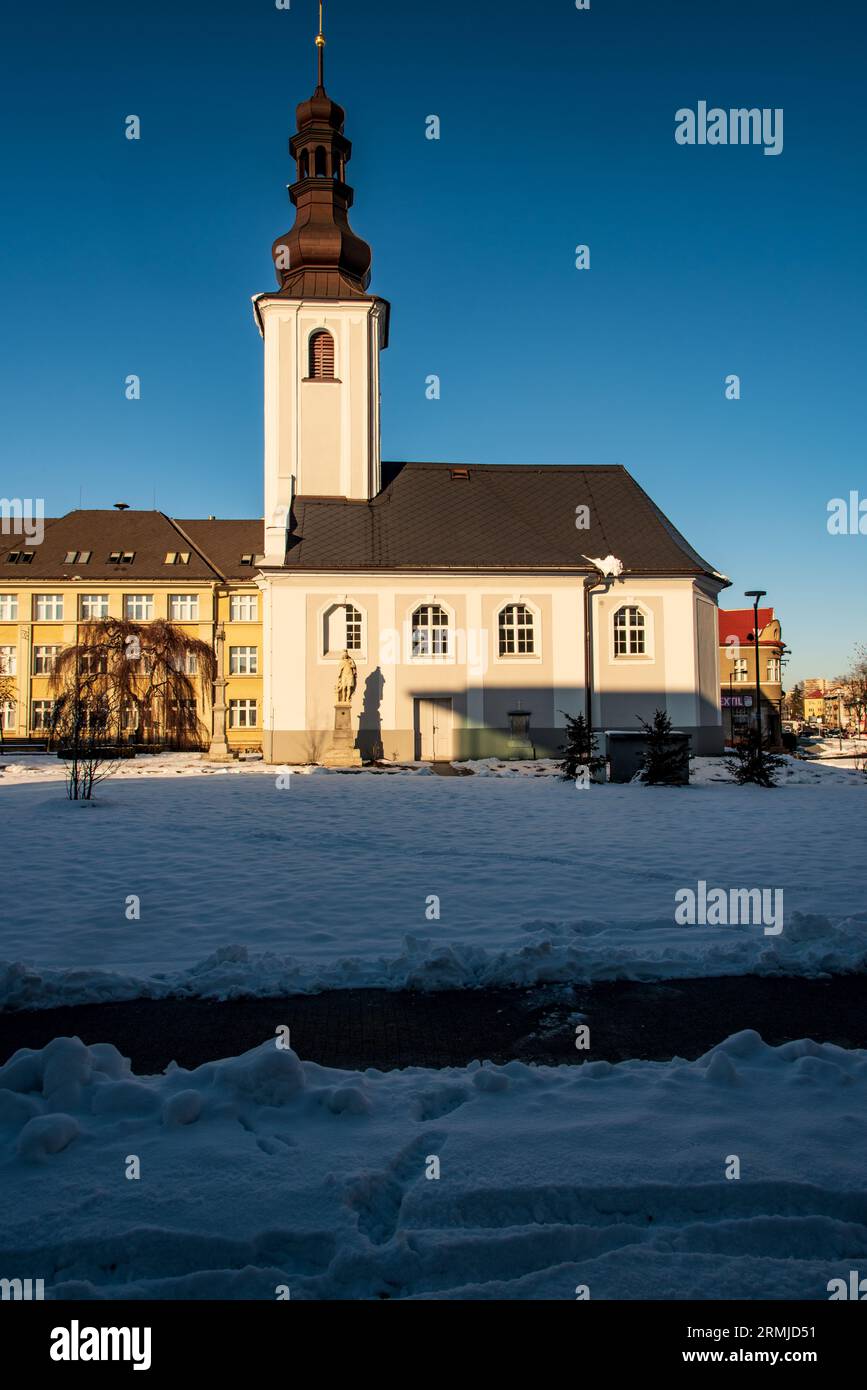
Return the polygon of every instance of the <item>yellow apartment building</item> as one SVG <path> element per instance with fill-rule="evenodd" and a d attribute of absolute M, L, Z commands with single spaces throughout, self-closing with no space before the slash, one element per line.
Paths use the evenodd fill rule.
<path fill-rule="evenodd" d="M 50 681 L 53 664 L 60 650 L 77 642 L 82 623 L 111 616 L 138 622 L 166 619 L 216 649 L 219 682 L 225 681 L 226 740 L 232 753 L 262 748 L 262 645 L 261 600 L 254 561 L 261 546 L 262 520 L 176 520 L 156 511 L 115 510 L 77 511 L 46 521 L 41 544 L 4 536 L 0 550 L 0 720 L 5 740 L 42 739 L 50 724 L 52 705 Z M 193 669 L 202 748 L 210 746 L 213 728 L 214 690 L 205 687 Z"/>

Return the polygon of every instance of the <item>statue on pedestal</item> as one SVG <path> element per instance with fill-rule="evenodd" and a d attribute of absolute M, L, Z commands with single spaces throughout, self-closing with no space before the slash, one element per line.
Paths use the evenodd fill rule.
<path fill-rule="evenodd" d="M 345 768 L 360 767 L 362 763 L 361 753 L 355 745 L 355 737 L 352 725 L 351 702 L 357 683 L 357 667 L 348 650 L 344 650 L 336 684 L 336 695 L 334 729 L 330 745 L 322 760 L 324 766 Z"/>
<path fill-rule="evenodd" d="M 349 704 L 357 684 L 357 669 L 355 663 L 347 650 L 344 650 L 337 682 L 336 692 L 338 704 Z"/>

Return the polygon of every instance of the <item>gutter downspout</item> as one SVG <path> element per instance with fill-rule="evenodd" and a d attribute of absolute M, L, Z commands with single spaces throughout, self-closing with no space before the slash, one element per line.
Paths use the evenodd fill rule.
<path fill-rule="evenodd" d="M 585 719 L 589 733 L 593 731 L 592 710 L 593 685 L 592 598 L 592 591 L 601 586 L 602 592 L 608 592 L 612 582 L 609 577 L 600 577 L 598 573 L 584 578 L 584 625 L 585 647 Z"/>

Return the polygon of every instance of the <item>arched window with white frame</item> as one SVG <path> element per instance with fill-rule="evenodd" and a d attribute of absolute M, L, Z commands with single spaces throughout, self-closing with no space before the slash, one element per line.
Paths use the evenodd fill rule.
<path fill-rule="evenodd" d="M 448 614 L 438 603 L 426 603 L 417 608 L 412 617 L 412 657 L 445 657 L 449 655 L 450 647 Z"/>
<path fill-rule="evenodd" d="M 363 629 L 363 616 L 360 610 L 349 602 L 334 604 L 327 609 L 324 616 L 324 655 L 340 655 L 344 651 L 359 653 L 364 650 Z"/>
<path fill-rule="evenodd" d="M 499 640 L 499 656 L 524 655 L 534 655 L 536 650 L 535 615 L 524 603 L 509 603 L 501 610 L 498 618 Z"/>
<path fill-rule="evenodd" d="M 614 657 L 641 656 L 647 655 L 647 625 L 644 612 L 636 605 L 625 605 L 616 611 L 614 617 Z"/>

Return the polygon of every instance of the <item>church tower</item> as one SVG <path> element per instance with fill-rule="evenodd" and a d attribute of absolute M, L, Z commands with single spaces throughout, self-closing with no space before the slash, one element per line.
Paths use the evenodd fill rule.
<path fill-rule="evenodd" d="M 288 191 L 296 212 L 294 227 L 274 243 L 272 251 L 279 289 L 254 298 L 255 316 L 264 340 L 265 412 L 265 565 L 281 565 L 285 558 L 288 521 L 295 494 L 369 500 L 381 487 L 379 353 L 388 343 L 389 303 L 369 293 L 371 249 L 350 227 L 348 216 L 354 197 L 345 175 L 352 148 L 344 133 L 345 111 L 327 95 L 324 83 L 324 38 L 321 0 L 320 23 L 316 41 L 318 80 L 313 95 L 297 107 L 297 130 L 288 144 L 297 174 Z"/>

